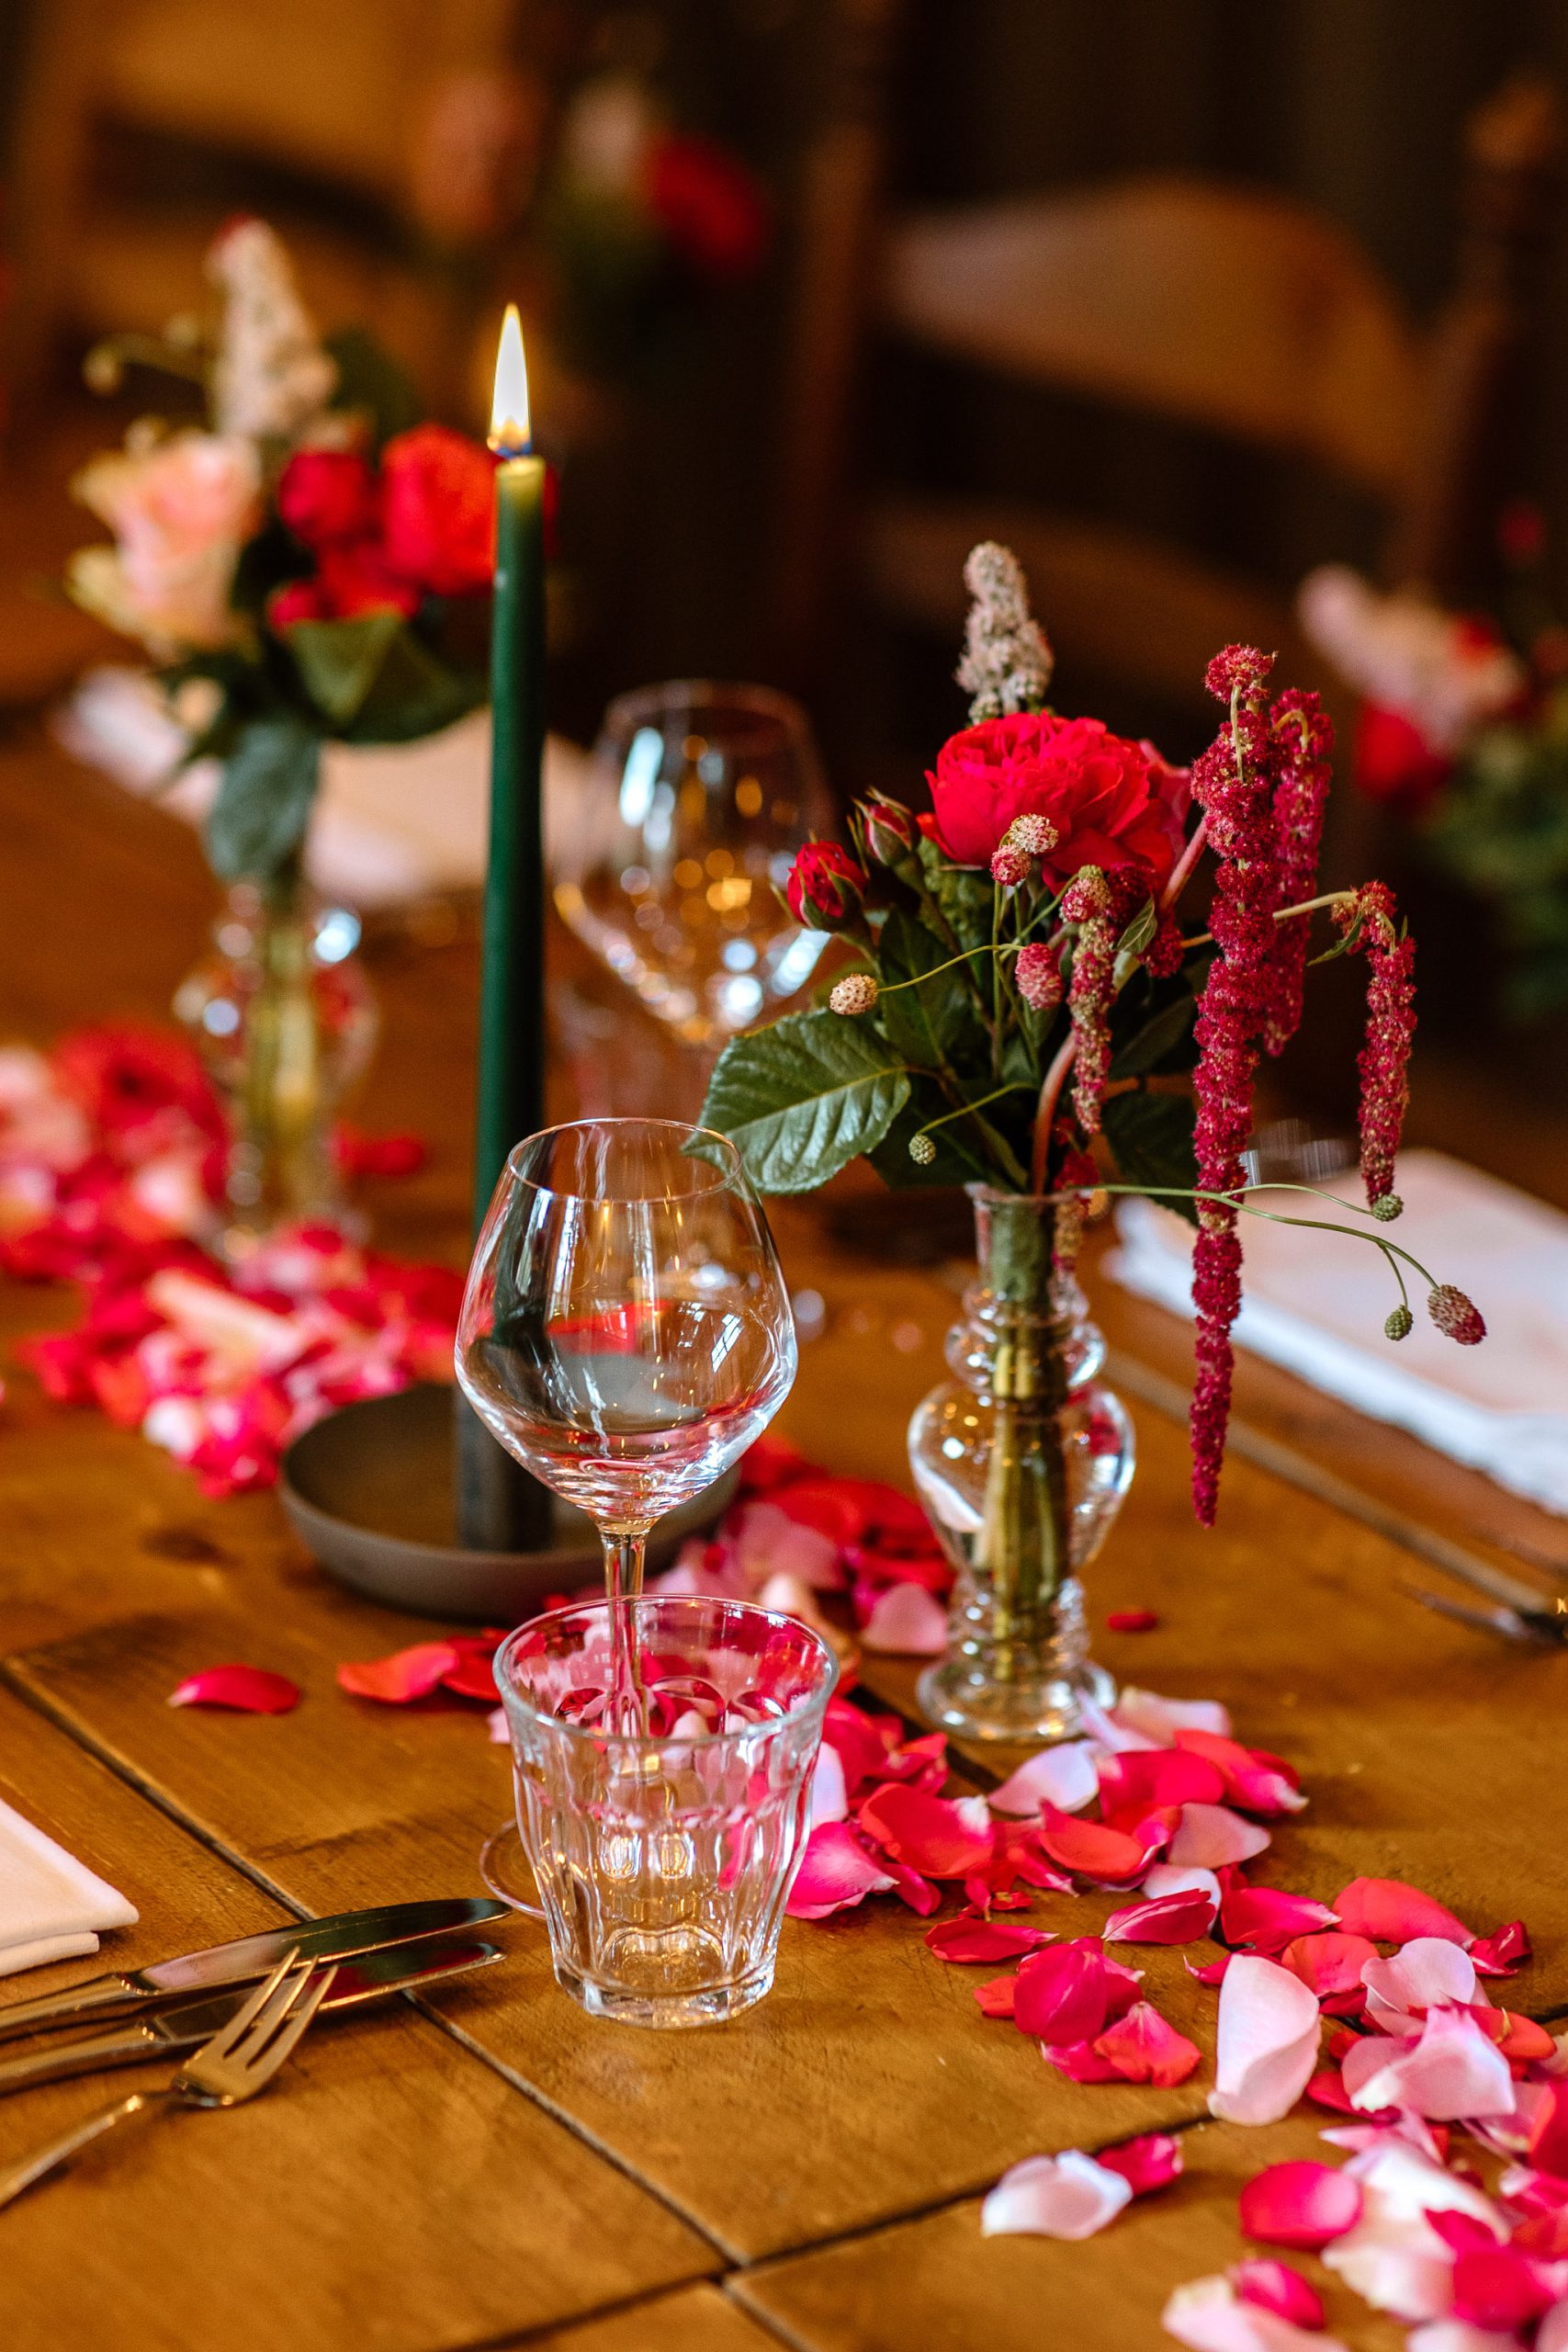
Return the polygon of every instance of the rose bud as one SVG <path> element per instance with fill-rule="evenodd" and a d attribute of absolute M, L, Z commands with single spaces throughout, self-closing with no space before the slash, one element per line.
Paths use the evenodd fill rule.
<path fill-rule="evenodd" d="M 805 927 L 831 930 L 845 922 L 863 895 L 868 876 L 849 853 L 836 842 L 808 842 L 795 856 L 785 892 L 791 913 Z"/>
<path fill-rule="evenodd" d="M 919 834 L 913 812 L 902 804 L 874 794 L 859 805 L 861 829 L 866 855 L 877 863 L 892 867 L 897 865 L 913 851 Z"/>

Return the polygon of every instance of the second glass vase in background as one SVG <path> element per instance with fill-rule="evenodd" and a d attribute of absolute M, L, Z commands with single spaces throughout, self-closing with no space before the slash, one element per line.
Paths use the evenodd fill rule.
<path fill-rule="evenodd" d="M 364 1072 L 376 1041 L 378 1020 L 373 996 L 354 953 L 360 936 L 359 920 L 345 909 L 322 907 L 295 873 L 265 886 L 244 883 L 232 887 L 208 953 L 175 994 L 175 1012 L 190 1031 L 229 1113 L 231 1142 L 226 1181 L 225 1248 L 235 1256 L 277 1226 L 300 1221 L 343 1222 L 344 1204 L 333 1145 L 333 1122 L 346 1094 Z"/>
<path fill-rule="evenodd" d="M 945 1656 L 920 1678 L 919 1702 L 932 1724 L 959 1736 L 979 1740 L 1055 1741 L 1078 1735 L 1084 1698 L 1107 1705 L 1115 1696 L 1111 1678 L 1089 1659 L 1079 1573 L 1099 1550 L 1133 1476 L 1134 1437 L 1121 1402 L 1095 1379 L 1106 1351 L 1076 1281 L 1053 1271 L 1054 1209 L 1047 1202 L 973 1187 L 980 1280 L 964 1296 L 965 1319 L 950 1331 L 946 1353 L 953 1374 L 918 1406 L 909 1428 L 909 1457 L 919 1496 L 957 1571 Z"/>

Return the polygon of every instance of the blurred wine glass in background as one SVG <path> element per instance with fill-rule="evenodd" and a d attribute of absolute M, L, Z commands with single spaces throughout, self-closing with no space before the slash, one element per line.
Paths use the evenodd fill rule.
<path fill-rule="evenodd" d="M 554 859 L 555 902 L 567 922 L 684 1045 L 708 1059 L 733 1035 L 776 1012 L 808 982 L 827 939 L 796 924 L 779 898 L 797 848 L 812 833 L 827 830 L 832 815 L 808 721 L 795 702 L 766 687 L 684 681 L 637 690 L 612 703 L 592 755 L 592 767 Z"/>

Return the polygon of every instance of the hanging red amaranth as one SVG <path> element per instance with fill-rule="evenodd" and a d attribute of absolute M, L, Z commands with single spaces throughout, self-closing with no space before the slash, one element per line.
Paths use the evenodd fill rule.
<path fill-rule="evenodd" d="M 1363 885 L 1352 899 L 1334 908 L 1335 920 L 1343 933 L 1359 924 L 1350 952 L 1365 953 L 1369 963 L 1366 1039 L 1358 1062 L 1360 1078 L 1359 1127 L 1361 1172 L 1370 1206 L 1392 1194 L 1395 1162 L 1408 1101 L 1408 1064 L 1416 1021 L 1413 973 L 1415 941 L 1406 933 L 1402 937 L 1391 890 L 1382 882 Z"/>
<path fill-rule="evenodd" d="M 1276 910 L 1281 901 L 1274 808 L 1279 748 L 1259 709 L 1272 658 L 1246 647 L 1229 647 L 1211 662 L 1204 681 L 1211 694 L 1232 703 L 1232 714 L 1193 769 L 1193 792 L 1206 810 L 1209 842 L 1219 859 L 1210 922 L 1218 949 L 1201 1001 L 1194 1031 L 1197 1043 L 1195 1152 L 1200 1192 L 1231 1192 L 1245 1181 L 1241 1157 L 1253 1127 L 1253 1085 L 1261 1038 L 1275 1002 Z M 1230 1406 L 1233 1363 L 1230 1332 L 1240 1306 L 1242 1253 L 1234 1208 L 1201 1201 L 1193 1262 L 1196 1370 L 1190 1419 L 1194 1509 L 1201 1524 L 1213 1526 Z"/>
<path fill-rule="evenodd" d="M 1271 731 L 1279 752 L 1280 771 L 1274 795 L 1273 818 L 1280 905 L 1288 906 L 1308 901 L 1315 892 L 1324 808 L 1330 780 L 1334 731 L 1317 695 L 1291 688 L 1275 701 L 1270 715 Z M 1265 1038 L 1268 1053 L 1276 1057 L 1301 1026 L 1310 918 L 1303 917 L 1277 926 L 1272 989 Z"/>

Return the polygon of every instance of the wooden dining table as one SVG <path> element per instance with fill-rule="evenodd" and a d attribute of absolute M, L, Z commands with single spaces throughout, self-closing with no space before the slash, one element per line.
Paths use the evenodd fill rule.
<path fill-rule="evenodd" d="M 1074 2085 L 973 1999 L 979 1972 L 941 1963 L 901 1904 L 876 1899 L 822 1923 L 786 1922 L 773 1996 L 723 2030 L 660 2035 L 593 2020 L 553 1984 L 543 1933 L 525 1919 L 504 1928 L 505 1960 L 472 1980 L 316 2026 L 267 2095 L 231 2113 L 186 2115 L 85 2158 L 0 2215 L 0 2342 L 21 2352 L 448 2352 L 530 2343 L 576 2352 L 1132 2352 L 1164 2342 L 1157 2315 L 1173 2287 L 1238 2259 L 1237 2189 L 1264 2163 L 1319 2153 L 1320 2110 L 1253 2131 L 1208 2120 L 1215 2003 L 1176 1949 L 1138 1951 L 1148 1995 L 1205 2057 L 1179 2088 Z M 378 1706 L 344 1693 L 334 1669 L 446 1630 L 356 1598 L 312 1563 L 269 1491 L 211 1501 L 166 1453 L 91 1411 L 57 1408 L 8 1361 L 0 1425 L 0 1795 L 128 1895 L 141 1917 L 98 1956 L 30 1973 L 29 1994 L 309 1916 L 425 1896 L 479 1893 L 479 1848 L 510 1808 L 509 1762 L 473 1705 Z M 1199 1531 L 1187 1497 L 1185 1327 L 1094 1278 L 1094 1303 L 1137 1429 L 1138 1476 L 1088 1587 L 1097 1652 L 1118 1677 L 1169 1694 L 1223 1700 L 1244 1740 L 1291 1758 L 1309 1796 L 1253 1875 L 1327 1900 L 1360 1873 L 1414 1881 L 1483 1931 L 1524 1916 L 1537 1953 L 1506 1997 L 1543 2019 L 1568 2011 L 1568 1885 L 1559 1826 L 1568 1760 L 1568 1658 L 1452 1623 L 1408 1598 L 1466 1557 L 1505 1565 L 1551 1592 L 1568 1574 L 1568 1526 L 1265 1365 L 1244 1363 L 1218 1529 Z M 71 763 L 30 723 L 0 742 L 0 1035 L 43 1045 L 69 1025 L 114 1016 L 160 1021 L 211 919 L 215 892 L 187 831 Z M 908 1414 L 939 1373 L 964 1268 L 902 1262 L 849 1194 L 778 1207 L 774 1225 L 791 1284 L 820 1295 L 781 1431 L 833 1471 L 901 1480 Z M 383 926 L 370 956 L 386 1026 L 359 1121 L 429 1138 L 423 1170 L 366 1194 L 380 1247 L 463 1263 L 477 957 L 461 922 Z M 1017 2159 L 1159 2129 L 1180 2133 L 1184 2174 L 1085 2244 L 980 2234 L 980 2198 Z M 188 1672 L 236 1660 L 282 1672 L 304 1692 L 292 1713 L 254 1717 L 167 1703 Z M 107 2093 L 92 2077 L 0 2098 L 0 2165 L 89 2111 Z M 0 1346 L 72 1319 L 68 1290 L 0 1284 Z M 1346 2345 L 1377 2352 L 1404 2339 L 1303 2256 Z M 913 1717 L 914 1662 L 863 1657 L 864 1688 Z M 1041 1896 L 1040 1923 L 1066 1934 L 1095 1931 L 1110 1898 Z M 960 1782 L 984 1786 L 997 1758 L 955 1756 Z M 1110 1632 L 1111 1612 L 1156 1611 L 1152 1631 Z"/>

